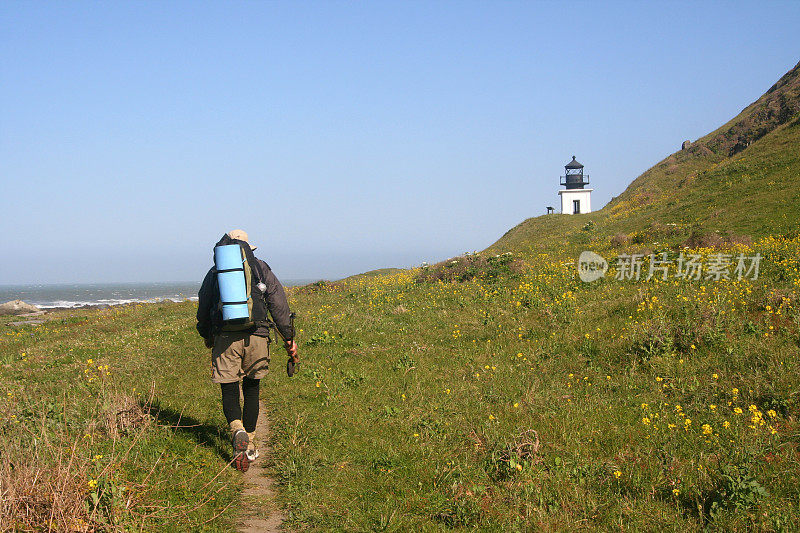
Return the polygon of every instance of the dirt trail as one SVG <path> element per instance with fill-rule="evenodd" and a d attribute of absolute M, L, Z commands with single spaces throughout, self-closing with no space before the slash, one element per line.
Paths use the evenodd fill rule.
<path fill-rule="evenodd" d="M 270 478 L 265 467 L 268 463 L 270 451 L 265 445 L 269 434 L 269 426 L 264 405 L 262 403 L 256 431 L 260 455 L 259 459 L 252 463 L 244 475 L 245 486 L 242 497 L 243 505 L 242 519 L 237 530 L 242 533 L 266 533 L 283 531 L 282 525 L 286 518 L 275 502 L 274 480 Z"/>

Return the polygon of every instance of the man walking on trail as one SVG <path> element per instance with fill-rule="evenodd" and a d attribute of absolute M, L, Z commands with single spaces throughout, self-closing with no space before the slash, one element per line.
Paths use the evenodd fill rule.
<path fill-rule="evenodd" d="M 248 250 L 249 257 L 254 259 L 253 265 L 247 268 L 258 296 L 251 298 L 250 309 L 262 306 L 261 315 L 250 325 L 238 331 L 227 331 L 223 321 L 222 305 L 216 265 L 211 268 L 204 279 L 198 295 L 197 330 L 204 340 L 207 347 L 212 349 L 211 364 L 212 381 L 221 385 L 223 411 L 230 428 L 234 452 L 234 466 L 243 473 L 259 455 L 255 442 L 255 432 L 259 409 L 259 381 L 267 374 L 269 363 L 270 325 L 266 315 L 266 310 L 271 315 L 278 333 L 290 358 L 296 362 L 298 355 L 288 303 L 283 287 L 266 263 L 252 255 Z M 237 244 L 256 250 L 255 246 L 250 245 L 247 233 L 238 229 L 227 233 L 218 244 Z M 244 402 L 243 409 L 240 405 L 240 379 Z"/>

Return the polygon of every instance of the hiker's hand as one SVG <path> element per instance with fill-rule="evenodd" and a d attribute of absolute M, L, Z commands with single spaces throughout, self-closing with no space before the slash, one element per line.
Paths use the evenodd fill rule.
<path fill-rule="evenodd" d="M 214 340 L 213 337 L 208 337 L 210 338 L 204 338 L 204 342 L 206 347 L 210 349 L 213 349 L 214 344 Z"/>
<path fill-rule="evenodd" d="M 298 354 L 298 348 L 296 343 L 293 339 L 292 341 L 286 342 L 284 346 L 287 352 L 288 356 L 292 358 L 295 362 L 299 359 Z"/>

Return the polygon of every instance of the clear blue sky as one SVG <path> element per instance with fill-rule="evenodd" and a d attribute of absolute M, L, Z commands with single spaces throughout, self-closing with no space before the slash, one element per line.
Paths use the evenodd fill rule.
<path fill-rule="evenodd" d="M 621 192 L 631 180 L 681 145 L 721 125 L 754 100 L 800 60 L 800 2 L 49 2 L 0 2 L 0 283 L 187 280 L 200 278 L 211 263 L 211 246 L 228 228 L 244 227 L 280 278 L 338 277 L 384 266 L 408 266 L 485 248 L 511 227 L 557 203 L 558 178 L 573 153 L 591 175 L 596 209 Z"/>

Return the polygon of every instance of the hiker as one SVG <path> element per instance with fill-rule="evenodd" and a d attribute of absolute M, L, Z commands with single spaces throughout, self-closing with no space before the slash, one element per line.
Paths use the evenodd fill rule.
<path fill-rule="evenodd" d="M 243 472 L 247 471 L 249 464 L 260 456 L 255 441 L 255 432 L 259 409 L 259 380 L 266 375 L 269 365 L 270 324 L 267 313 L 272 316 L 277 333 L 282 339 L 291 362 L 298 361 L 298 352 L 287 299 L 282 285 L 265 262 L 255 257 L 252 252 L 256 247 L 249 244 L 247 233 L 237 228 L 225 234 L 215 247 L 215 264 L 205 276 L 198 294 L 197 331 L 203 338 L 207 347 L 212 349 L 211 362 L 211 380 L 221 385 L 223 411 L 229 425 L 234 452 L 234 467 Z M 241 295 L 245 295 L 245 283 L 251 293 L 237 298 L 246 300 L 232 303 L 222 301 L 220 287 L 223 293 L 229 292 L 227 274 L 232 275 L 240 285 Z M 233 252 L 237 269 L 222 265 L 218 271 L 218 251 L 222 247 Z M 229 317 L 234 312 L 243 312 L 242 318 L 234 320 Z M 243 409 L 240 405 L 240 379 L 244 402 Z"/>

